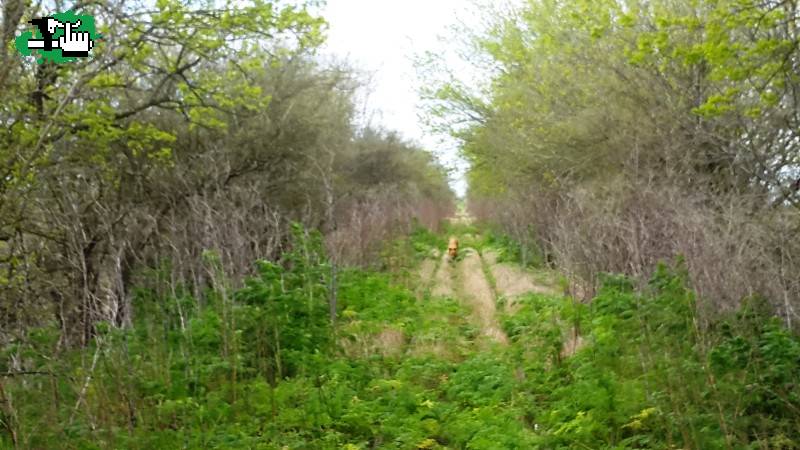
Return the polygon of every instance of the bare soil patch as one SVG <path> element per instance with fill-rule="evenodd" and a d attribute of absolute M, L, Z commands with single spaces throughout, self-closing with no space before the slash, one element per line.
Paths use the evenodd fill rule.
<path fill-rule="evenodd" d="M 397 356 L 401 354 L 405 351 L 406 338 L 404 332 L 389 325 L 378 333 L 362 334 L 350 339 L 345 338 L 341 339 L 339 343 L 345 355 L 352 358 L 366 357 L 377 354 L 385 356 Z"/>
<path fill-rule="evenodd" d="M 402 331 L 392 328 L 386 328 L 380 333 L 379 333 L 374 342 L 377 351 L 379 351 L 382 355 L 386 356 L 399 355 L 403 350 L 405 341 L 405 337 Z"/>
<path fill-rule="evenodd" d="M 494 296 L 490 286 L 483 272 L 480 256 L 474 249 L 464 249 L 464 257 L 460 265 L 463 299 L 472 307 L 474 317 L 481 329 L 482 334 L 500 343 L 507 344 L 509 340 L 497 322 Z"/>
<path fill-rule="evenodd" d="M 501 263 L 490 266 L 491 273 L 495 280 L 497 290 L 499 294 L 511 298 L 527 293 L 556 294 L 557 292 L 554 288 L 538 284 L 531 274 L 522 269 L 509 264 Z"/>
<path fill-rule="evenodd" d="M 484 250 L 481 255 L 484 260 L 485 263 L 491 266 L 497 264 L 497 260 L 499 256 L 499 255 L 496 251 L 492 250 Z"/>
<path fill-rule="evenodd" d="M 518 266 L 508 263 L 497 263 L 498 255 L 496 251 L 489 250 L 483 253 L 484 261 L 488 264 L 490 272 L 495 282 L 495 288 L 499 296 L 502 296 L 509 300 L 508 307 L 510 312 L 514 312 L 515 298 L 527 293 L 535 293 L 551 295 L 558 295 L 558 290 L 554 287 L 543 284 L 537 280 L 535 276 L 531 273 Z"/>
<path fill-rule="evenodd" d="M 451 264 L 448 260 L 448 255 L 444 252 L 441 257 L 438 269 L 433 277 L 434 283 L 433 287 L 431 291 L 431 295 L 437 297 L 454 297 L 453 290 L 453 279 L 452 281 L 453 270 Z"/>

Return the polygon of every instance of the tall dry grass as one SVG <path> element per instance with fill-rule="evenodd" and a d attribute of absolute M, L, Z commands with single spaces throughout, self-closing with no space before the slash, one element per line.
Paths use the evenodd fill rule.
<path fill-rule="evenodd" d="M 586 299 L 591 298 L 597 286 L 599 272 L 626 273 L 643 283 L 647 280 L 659 262 L 673 262 L 678 256 L 683 258 L 693 287 L 698 294 L 700 306 L 708 313 L 730 310 L 737 307 L 743 299 L 754 296 L 764 297 L 789 326 L 797 327 L 800 320 L 800 211 L 789 207 L 774 207 L 758 199 L 740 195 L 710 196 L 640 182 L 632 185 L 611 187 L 603 190 L 577 190 L 560 194 L 530 191 L 520 192 L 505 200 L 474 200 L 470 205 L 472 213 L 480 219 L 498 224 L 502 230 L 525 245 L 550 255 L 557 266 L 574 281 L 574 291 Z"/>
<path fill-rule="evenodd" d="M 395 237 L 409 232 L 416 222 L 434 231 L 438 229 L 443 220 L 452 215 L 453 205 L 415 195 L 405 195 L 400 192 L 389 190 L 377 190 L 343 206 L 338 216 L 336 229 L 326 235 L 326 244 L 330 257 L 340 265 L 369 266 L 378 262 L 380 253 L 388 241 Z"/>

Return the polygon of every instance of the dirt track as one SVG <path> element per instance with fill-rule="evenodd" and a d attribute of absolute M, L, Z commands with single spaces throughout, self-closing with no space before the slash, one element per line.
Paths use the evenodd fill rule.
<path fill-rule="evenodd" d="M 512 264 L 497 262 L 497 252 L 488 249 L 483 256 L 473 248 L 462 248 L 458 259 L 454 262 L 449 261 L 447 252 L 437 252 L 421 264 L 418 273 L 424 289 L 429 291 L 432 297 L 448 297 L 461 301 L 472 310 L 471 320 L 480 328 L 481 334 L 497 342 L 505 344 L 509 340 L 497 322 L 496 305 L 497 296 L 501 296 L 510 301 L 509 306 L 513 312 L 514 298 L 529 292 L 552 294 L 556 291 L 551 287 L 544 286 L 536 281 L 532 274 Z M 492 286 L 487 278 L 484 266 L 496 284 Z M 462 242 L 467 239 L 462 235 Z"/>
<path fill-rule="evenodd" d="M 431 295 L 438 297 L 454 297 L 453 282 L 453 275 L 451 263 L 448 260 L 448 256 L 446 252 L 442 252 L 437 269 L 433 275 L 433 285 L 431 291 Z"/>
<path fill-rule="evenodd" d="M 501 343 L 507 343 L 508 339 L 499 326 L 496 318 L 495 297 L 491 287 L 483 272 L 481 257 L 476 250 L 470 248 L 460 249 L 461 255 L 456 262 L 449 261 L 448 255 L 444 252 L 435 260 L 430 258 L 425 260 L 420 266 L 419 275 L 423 285 L 430 288 L 430 292 L 433 297 L 448 297 L 461 300 L 472 309 L 472 319 L 480 328 L 481 334 Z"/>
<path fill-rule="evenodd" d="M 481 257 L 474 249 L 468 248 L 463 250 L 463 260 L 459 262 L 459 274 L 461 297 L 472 309 L 475 322 L 480 326 L 482 334 L 502 344 L 508 344 L 508 338 L 499 325 L 496 318 L 495 298 L 490 285 L 484 274 Z"/>

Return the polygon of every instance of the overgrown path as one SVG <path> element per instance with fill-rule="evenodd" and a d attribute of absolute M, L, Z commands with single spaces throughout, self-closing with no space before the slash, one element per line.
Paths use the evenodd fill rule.
<path fill-rule="evenodd" d="M 471 310 L 470 320 L 480 331 L 481 335 L 493 341 L 504 345 L 508 344 L 508 338 L 499 324 L 497 317 L 497 305 L 499 299 L 507 300 L 513 308 L 513 299 L 529 292 L 553 294 L 555 290 L 534 279 L 532 275 L 516 265 L 498 262 L 497 251 L 487 249 L 484 254 L 472 247 L 464 247 L 459 250 L 459 257 L 454 261 L 450 261 L 445 251 L 437 251 L 420 265 L 419 274 L 424 286 L 428 288 L 433 298 L 454 298 Z M 461 242 L 472 242 L 476 237 L 469 235 L 459 235 Z"/>

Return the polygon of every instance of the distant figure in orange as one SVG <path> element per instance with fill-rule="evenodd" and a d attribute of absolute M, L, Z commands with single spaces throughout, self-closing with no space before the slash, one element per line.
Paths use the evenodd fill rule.
<path fill-rule="evenodd" d="M 452 261 L 457 257 L 458 247 L 458 240 L 454 237 L 449 238 L 448 249 L 449 260 Z"/>

